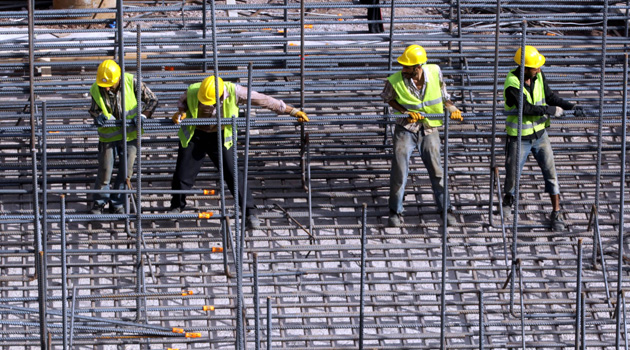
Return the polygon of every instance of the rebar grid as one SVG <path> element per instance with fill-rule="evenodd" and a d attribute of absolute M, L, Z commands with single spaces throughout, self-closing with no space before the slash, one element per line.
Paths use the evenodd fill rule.
<path fill-rule="evenodd" d="M 0 11 L 2 33 L 0 111 L 2 189 L 0 193 L 0 324 L 0 346 L 13 349 L 60 348 L 131 349 L 206 348 L 389 349 L 621 348 L 626 341 L 625 302 L 624 239 L 627 181 L 625 167 L 627 100 L 628 2 L 558 1 L 551 7 L 524 1 L 400 1 L 381 3 L 385 33 L 366 34 L 365 4 L 274 1 L 263 4 L 193 4 L 177 1 L 127 1 L 116 9 Z M 169 121 L 179 95 L 191 84 L 214 72 L 228 80 L 245 84 L 306 110 L 312 121 L 302 127 L 291 118 L 253 108 L 250 127 L 239 117 L 239 167 L 245 164 L 245 132 L 249 128 L 248 185 L 262 214 L 263 229 L 244 232 L 241 257 L 232 196 L 219 196 L 223 180 L 210 162 L 203 168 L 189 197 L 195 208 L 180 214 L 167 214 L 177 144 L 176 127 Z M 465 122 L 448 126 L 448 183 L 459 224 L 444 231 L 434 203 L 426 171 L 417 154 L 412 160 L 405 204 L 406 224 L 401 228 L 386 228 L 392 120 L 379 96 L 385 78 L 399 69 L 395 59 L 408 44 L 419 43 L 427 49 L 430 63 L 440 64 L 455 105 L 461 106 Z M 557 234 L 548 229 L 549 204 L 538 165 L 530 158 L 520 177 L 518 236 L 509 223 L 501 227 L 495 170 L 501 187 L 504 175 L 504 114 L 499 85 L 513 66 L 513 53 L 521 44 L 523 20 L 527 22 L 526 41 L 548 57 L 544 70 L 554 91 L 586 107 L 587 117 L 579 120 L 570 112 L 550 129 L 570 232 Z M 88 91 L 99 62 L 125 53 L 123 66 L 147 84 L 161 99 L 154 119 L 145 122 L 138 170 L 132 178 L 125 215 L 88 215 L 96 162 L 96 130 L 86 112 L 90 102 Z M 117 24 L 108 29 L 111 19 L 92 19 L 96 13 L 117 14 Z M 207 220 L 198 213 L 215 213 Z M 143 208 L 138 216 L 134 201 Z"/>

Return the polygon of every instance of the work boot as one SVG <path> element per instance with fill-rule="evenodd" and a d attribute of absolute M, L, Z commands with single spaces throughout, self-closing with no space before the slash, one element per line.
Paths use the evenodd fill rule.
<path fill-rule="evenodd" d="M 124 214 L 124 207 L 122 206 L 114 206 L 110 205 L 109 212 L 112 214 Z"/>
<path fill-rule="evenodd" d="M 390 211 L 388 222 L 388 227 L 401 227 L 404 222 L 402 214 L 399 214 L 395 212 Z"/>
<path fill-rule="evenodd" d="M 457 220 L 453 213 L 451 209 L 449 209 L 447 210 L 446 219 L 446 223 L 448 227 L 451 227 L 457 224 Z M 443 213 L 440 213 L 440 215 L 443 221 Z"/>
<path fill-rule="evenodd" d="M 506 223 L 510 223 L 512 220 L 512 205 L 508 205 L 506 206 L 504 202 L 502 207 L 504 219 L 505 224 Z"/>
<path fill-rule="evenodd" d="M 563 220 L 562 217 L 562 212 L 560 211 L 552 211 L 550 218 L 551 220 L 551 225 L 552 231 L 557 232 L 567 231 L 566 230 L 566 225 Z"/>
<path fill-rule="evenodd" d="M 509 223 L 512 219 L 512 209 L 514 202 L 514 197 L 508 194 L 504 196 L 502 204 L 502 208 L 504 217 L 504 221 L 505 223 Z"/>
<path fill-rule="evenodd" d="M 174 208 L 170 208 L 169 212 L 167 213 L 170 214 L 180 214 L 182 211 L 182 209 L 178 207 Z"/>
<path fill-rule="evenodd" d="M 260 221 L 260 220 L 257 216 L 253 214 L 249 214 L 246 219 L 246 228 L 250 230 L 259 229 L 261 224 Z"/>
<path fill-rule="evenodd" d="M 103 209 L 104 211 L 105 204 L 99 204 L 95 202 L 90 210 L 91 215 L 92 214 L 96 214 L 98 215 L 103 214 Z"/>

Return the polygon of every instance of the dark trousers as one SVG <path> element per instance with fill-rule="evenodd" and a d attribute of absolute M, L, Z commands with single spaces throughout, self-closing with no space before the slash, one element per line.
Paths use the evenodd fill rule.
<path fill-rule="evenodd" d="M 380 21 L 384 18 L 382 18 L 381 8 L 367 8 L 367 19 L 370 21 Z M 368 23 L 368 29 L 370 33 L 380 33 L 384 31 L 384 27 L 383 23 Z M 360 3 L 370 5 L 378 5 L 381 0 L 361 0 Z"/>
<path fill-rule="evenodd" d="M 192 188 L 203 163 L 205 156 L 208 155 L 218 170 L 219 158 L 217 141 L 218 133 L 208 133 L 196 130 L 187 148 L 182 147 L 181 142 L 179 145 L 176 167 L 173 177 L 172 186 L 172 190 L 188 190 Z M 227 150 L 223 145 L 222 149 L 223 161 L 223 170 L 224 180 L 233 196 L 234 194 L 234 176 L 235 172 L 234 165 L 233 149 Z M 186 205 L 186 195 L 182 194 L 173 194 L 171 201 L 171 209 L 178 208 L 184 209 Z M 238 173 L 239 203 L 241 210 L 245 196 L 243 192 L 244 184 L 244 175 L 241 169 Z M 251 214 L 255 215 L 255 208 L 251 191 L 247 190 L 247 215 Z"/>

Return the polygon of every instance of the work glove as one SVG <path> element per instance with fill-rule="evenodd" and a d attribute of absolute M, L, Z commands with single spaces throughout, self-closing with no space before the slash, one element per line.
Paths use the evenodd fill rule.
<path fill-rule="evenodd" d="M 132 120 L 132 125 L 137 126 L 138 124 L 138 115 L 136 115 Z M 140 116 L 142 119 L 142 124 L 144 124 L 144 123 L 147 118 L 144 114 L 141 114 Z"/>
<path fill-rule="evenodd" d="M 309 119 L 306 113 L 296 108 L 293 108 L 290 113 L 290 115 L 297 118 L 299 123 L 300 121 L 301 123 L 305 122 L 308 122 L 309 120 Z"/>
<path fill-rule="evenodd" d="M 172 121 L 176 124 L 179 124 L 182 120 L 186 118 L 186 114 L 185 112 L 181 112 L 177 111 L 172 117 Z"/>
<path fill-rule="evenodd" d="M 564 109 L 560 108 L 562 107 L 556 106 L 556 109 L 554 114 L 552 115 L 555 117 L 559 117 L 563 115 L 564 113 Z"/>
<path fill-rule="evenodd" d="M 462 118 L 461 112 L 458 108 L 453 105 L 446 107 L 450 114 L 450 119 L 460 121 L 460 122 L 463 121 L 463 116 Z"/>
<path fill-rule="evenodd" d="M 581 106 L 576 105 L 573 107 L 574 115 L 575 117 L 580 118 L 581 118 L 585 117 L 585 113 L 583 107 Z"/>
<path fill-rule="evenodd" d="M 410 116 L 406 118 L 406 121 L 410 123 L 415 123 L 419 121 L 424 119 L 424 116 L 417 112 L 408 111 L 404 113 L 409 115 Z"/>
<path fill-rule="evenodd" d="M 98 127 L 99 127 L 103 126 L 108 118 L 105 114 L 101 113 L 101 114 L 94 118 L 94 125 Z"/>
<path fill-rule="evenodd" d="M 309 122 L 309 119 L 306 113 L 302 111 L 298 111 L 295 116 L 300 123 Z"/>

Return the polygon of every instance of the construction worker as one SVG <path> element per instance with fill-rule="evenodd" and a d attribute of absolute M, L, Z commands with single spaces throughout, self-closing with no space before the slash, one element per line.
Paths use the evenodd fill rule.
<path fill-rule="evenodd" d="M 182 125 L 178 133 L 180 141 L 176 166 L 172 182 L 172 190 L 188 190 L 193 187 L 196 177 L 199 172 L 206 154 L 207 154 L 218 169 L 219 159 L 217 140 L 218 136 L 216 125 L 196 125 L 186 126 Z M 214 76 L 209 76 L 201 82 L 190 85 L 185 93 L 180 96 L 178 103 L 178 111 L 172 117 L 173 122 L 177 124 L 187 117 L 194 118 L 216 118 L 216 84 Z M 221 101 L 223 118 L 231 118 L 239 115 L 239 105 L 247 102 L 248 88 L 218 78 L 219 94 Z M 223 131 L 222 138 L 223 172 L 225 181 L 230 191 L 234 195 L 234 178 L 235 174 L 233 153 L 230 149 L 233 145 L 236 131 L 232 130 L 231 121 L 227 121 L 222 127 Z M 306 113 L 286 104 L 282 101 L 251 90 L 251 103 L 256 106 L 264 107 L 279 114 L 288 114 L 297 118 L 299 122 L 309 122 Z M 246 224 L 248 228 L 254 229 L 260 226 L 251 192 L 243 193 L 244 183 L 244 176 L 242 170 L 238 170 L 239 202 L 242 208 L 243 200 L 247 195 L 246 212 Z M 170 213 L 181 213 L 186 205 L 186 196 L 182 194 L 172 194 Z"/>
<path fill-rule="evenodd" d="M 119 164 L 118 172 L 114 185 L 114 189 L 124 189 L 126 180 L 130 178 L 132 174 L 137 152 L 136 142 L 137 136 L 137 107 L 136 90 L 137 82 L 132 74 L 125 73 L 124 77 L 121 81 L 121 68 L 114 60 L 105 60 L 98 66 L 96 82 L 91 86 L 90 92 L 92 99 L 89 113 L 94 120 L 94 124 L 98 127 L 99 140 L 98 149 L 98 170 L 95 189 L 100 190 L 109 190 L 115 159 L 118 154 Z M 109 201 L 109 212 L 117 214 L 123 213 L 124 195 L 117 193 L 113 194 L 105 193 L 95 193 L 93 197 L 93 205 L 90 212 L 94 214 L 102 214 L 105 206 Z M 157 106 L 158 100 L 154 94 L 143 82 L 141 86 L 142 118 L 150 118 Z M 126 138 L 127 146 L 127 160 L 126 179 L 122 173 L 122 160 L 124 156 L 123 131 L 122 126 L 102 126 L 109 120 L 128 121 Z M 121 100 L 123 88 L 125 92 L 125 114 L 122 110 Z"/>
<path fill-rule="evenodd" d="M 541 69 L 545 62 L 545 57 L 534 47 L 526 45 L 525 50 L 523 97 L 523 109 L 520 157 L 517 157 L 518 136 L 518 115 L 519 107 L 521 58 L 522 54 L 521 47 L 515 52 L 514 60 L 519 66 L 508 73 L 504 85 L 505 110 L 508 114 L 506 124 L 507 139 L 506 144 L 506 174 L 503 204 L 504 218 L 510 221 L 514 199 L 517 165 L 522 169 L 531 151 L 542 171 L 545 184 L 545 190 L 550 196 L 553 209 L 550 217 L 552 231 L 566 231 L 566 226 L 562 218 L 559 197 L 560 192 L 551 144 L 546 130 L 550 125 L 550 117 L 559 117 L 563 115 L 565 110 L 574 110 L 575 117 L 584 117 L 583 108 L 564 100 L 551 89 Z"/>
<path fill-rule="evenodd" d="M 440 158 L 440 138 L 438 128 L 443 125 L 443 120 L 439 118 L 433 119 L 426 118 L 422 113 L 431 114 L 442 114 L 445 108 L 449 111 L 451 119 L 462 121 L 461 113 L 450 100 L 450 96 L 447 92 L 439 65 L 427 64 L 427 57 L 425 49 L 418 45 L 410 45 L 397 60 L 403 67 L 401 71 L 389 76 L 385 83 L 385 87 L 380 97 L 402 116 L 396 120 L 393 138 L 394 156 L 392 162 L 390 181 L 389 214 L 388 226 L 397 227 L 403 225 L 403 200 L 409 169 L 409 160 L 414 149 L 418 149 L 429 174 L 435 202 L 440 213 L 443 214 L 444 176 Z M 446 221 L 447 225 L 454 225 L 456 220 L 450 207 L 450 202 L 447 196 L 447 214 Z"/>

